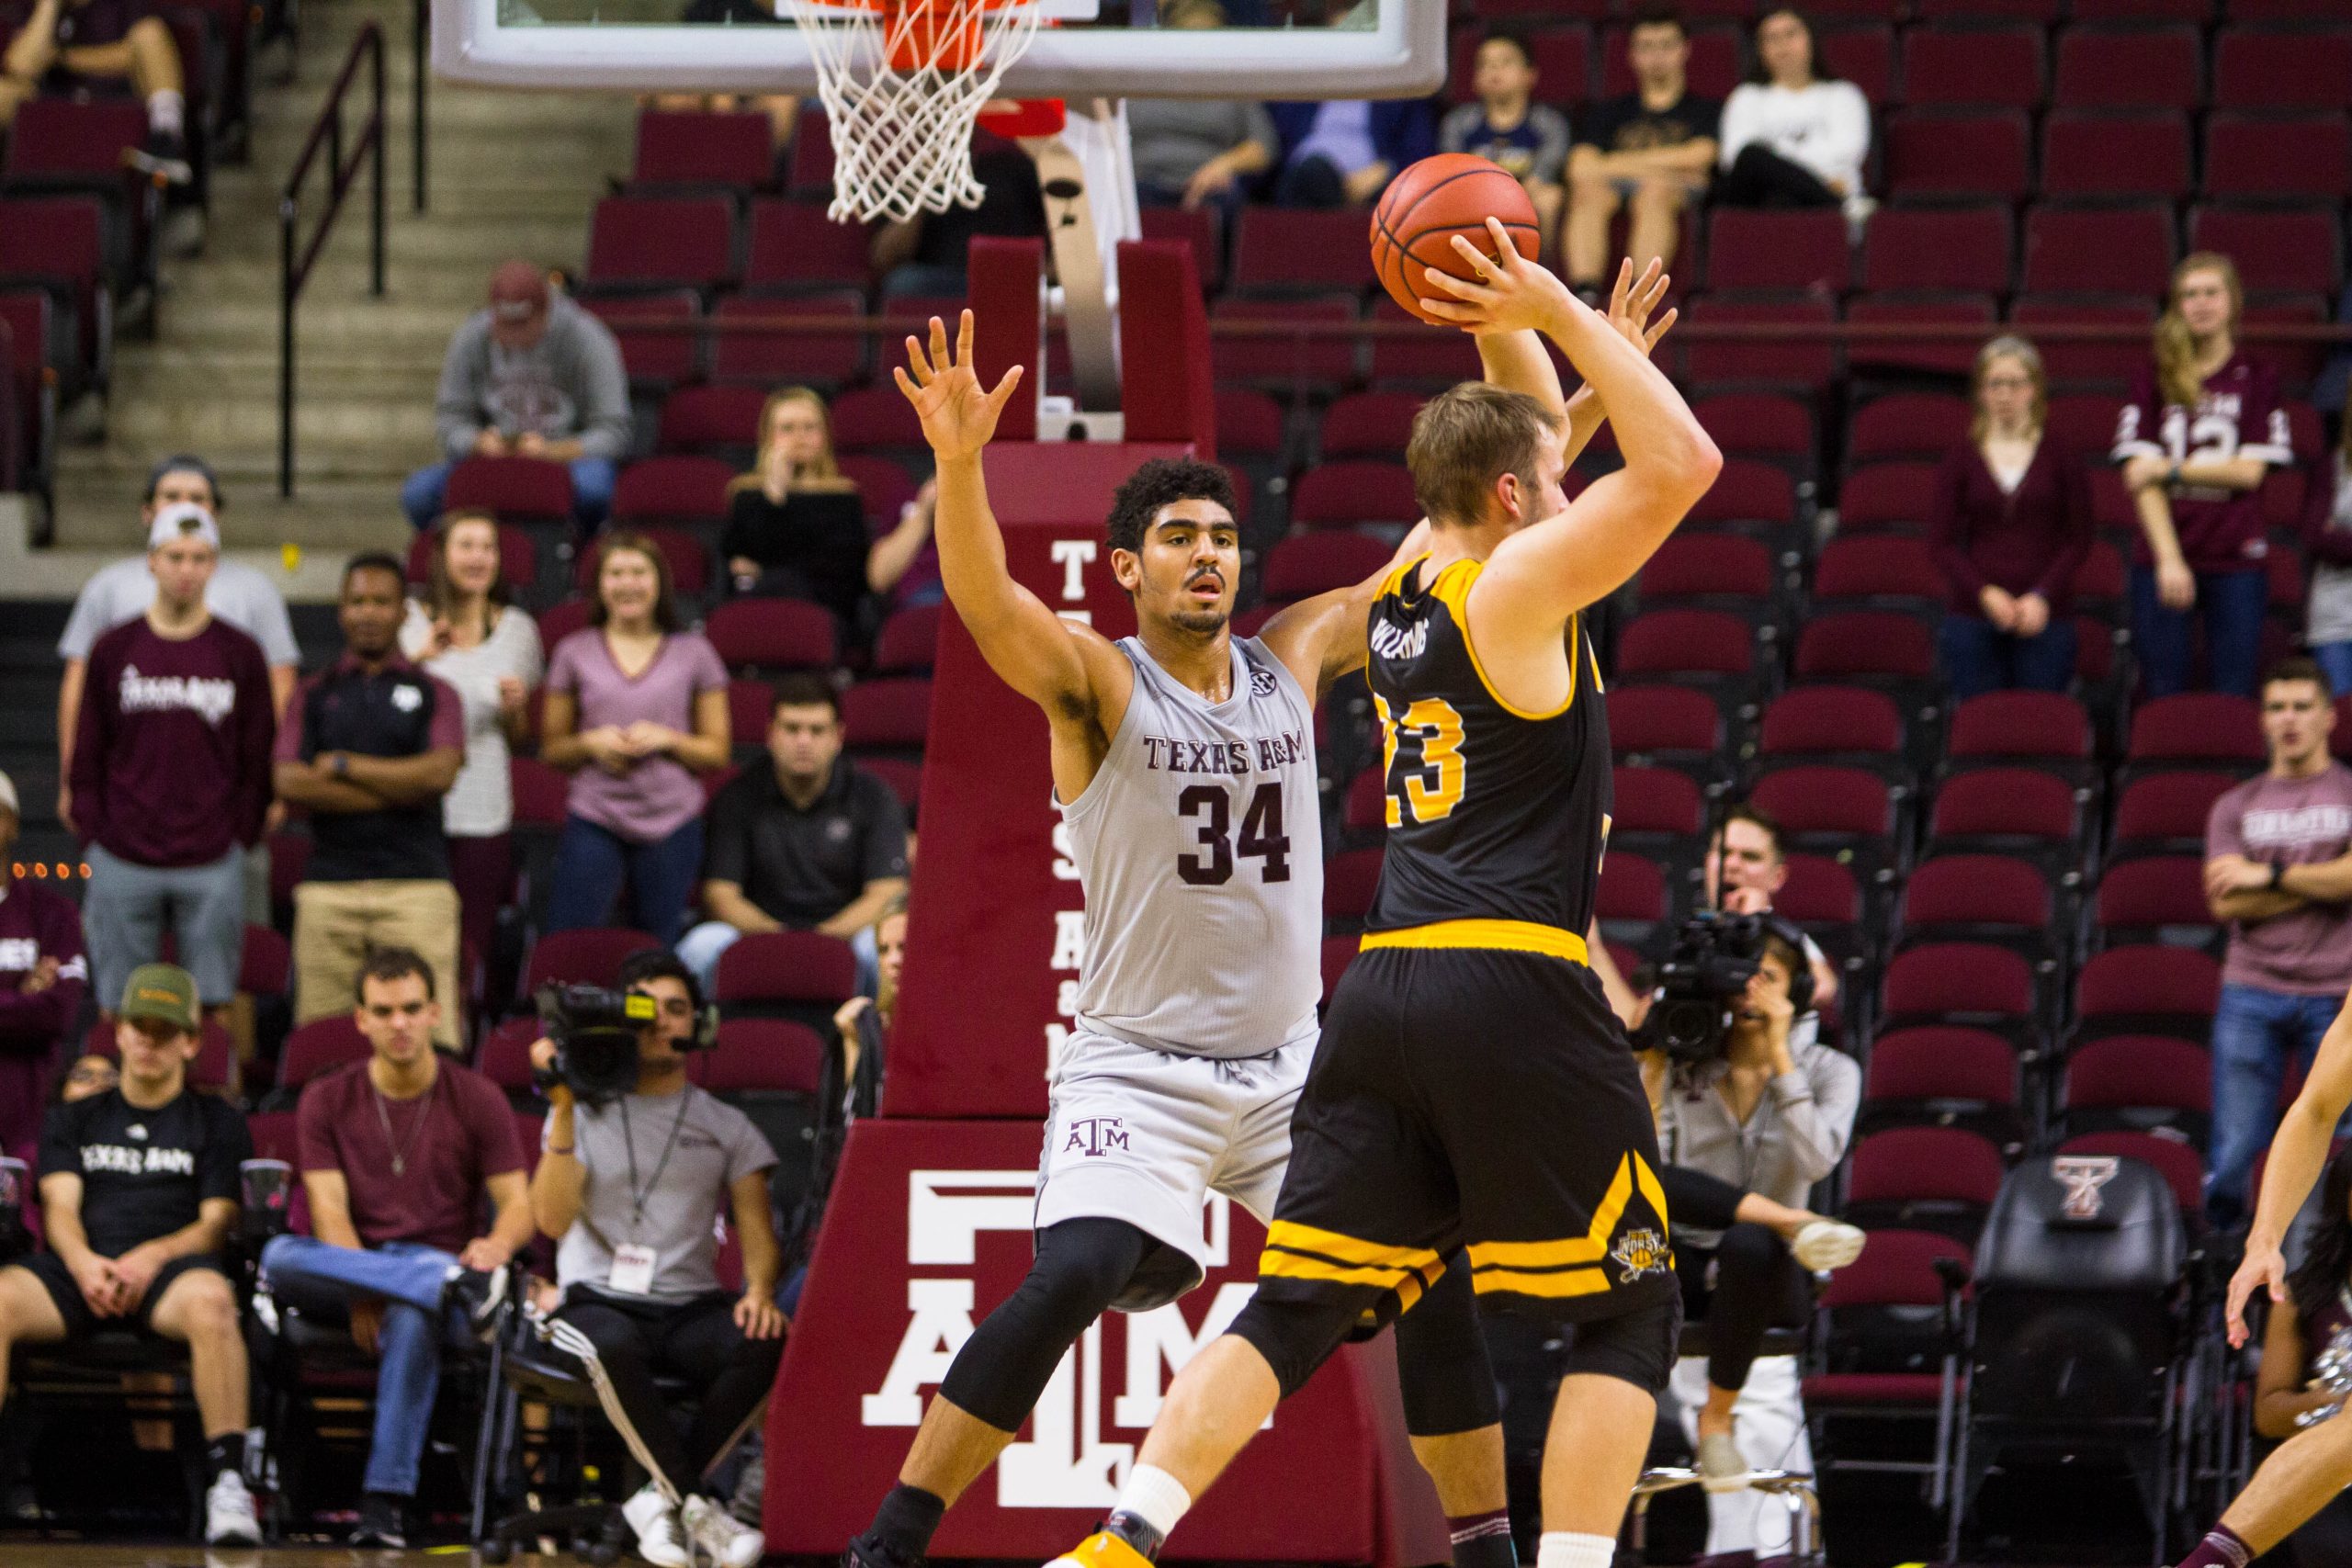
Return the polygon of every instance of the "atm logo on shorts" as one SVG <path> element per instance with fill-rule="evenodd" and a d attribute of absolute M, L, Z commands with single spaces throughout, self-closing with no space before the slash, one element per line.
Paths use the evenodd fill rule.
<path fill-rule="evenodd" d="M 1656 1229 L 1642 1227 L 1624 1232 L 1611 1249 L 1611 1256 L 1621 1267 L 1620 1283 L 1629 1284 L 1653 1274 L 1663 1273 L 1671 1267 L 1671 1254 L 1665 1237 Z"/>
<path fill-rule="evenodd" d="M 1114 1149 L 1124 1152 L 1129 1148 L 1129 1139 L 1121 1116 L 1080 1118 L 1072 1122 L 1061 1150 L 1066 1153 L 1075 1150 L 1089 1157 L 1099 1157 Z"/>

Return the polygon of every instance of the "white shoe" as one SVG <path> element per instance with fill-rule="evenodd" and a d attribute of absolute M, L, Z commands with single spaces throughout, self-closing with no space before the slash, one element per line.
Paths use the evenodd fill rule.
<path fill-rule="evenodd" d="M 1749 1466 L 1739 1452 L 1732 1437 L 1726 1434 L 1708 1434 L 1700 1437 L 1696 1446 L 1696 1468 L 1703 1491 L 1712 1494 L 1737 1492 L 1747 1488 L 1750 1475 Z"/>
<path fill-rule="evenodd" d="M 764 1552 L 764 1534 L 736 1521 L 721 1503 L 699 1495 L 687 1498 L 679 1516 L 693 1547 L 722 1568 L 752 1568 Z"/>
<path fill-rule="evenodd" d="M 1833 1220 L 1816 1219 L 1801 1227 L 1791 1245 L 1794 1259 L 1810 1273 L 1835 1269 L 1852 1264 L 1862 1252 L 1867 1235 L 1853 1225 Z"/>
<path fill-rule="evenodd" d="M 259 1547 L 262 1539 L 254 1502 L 241 1474 L 230 1469 L 218 1475 L 206 1494 L 206 1540 L 208 1546 Z"/>
<path fill-rule="evenodd" d="M 680 1528 L 678 1514 L 655 1484 L 650 1483 L 623 1503 L 621 1512 L 636 1536 L 639 1555 L 656 1568 L 692 1568 L 694 1559 Z"/>

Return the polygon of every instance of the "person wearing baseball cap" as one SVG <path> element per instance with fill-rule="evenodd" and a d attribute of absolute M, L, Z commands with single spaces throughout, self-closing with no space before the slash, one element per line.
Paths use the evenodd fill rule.
<path fill-rule="evenodd" d="M 42 882 L 14 879 L 11 855 L 21 826 L 17 791 L 8 775 L 0 773 L 0 1154 L 28 1159 L 40 1133 L 45 1078 L 60 1047 L 78 1023 L 88 980 L 80 914 L 73 901 Z"/>
<path fill-rule="evenodd" d="M 206 1539 L 210 1545 L 258 1545 L 260 1535 L 253 1500 L 243 1475 L 249 1374 L 237 1300 L 220 1253 L 239 1213 L 240 1167 L 253 1153 L 244 1120 L 226 1100 L 192 1090 L 188 1074 L 203 1043 L 199 989 L 195 976 L 172 964 L 150 964 L 130 971 L 119 996 L 114 1039 L 122 1064 L 118 1087 L 51 1108 L 45 1120 L 37 1168 L 48 1249 L 0 1270 L 0 1391 L 6 1388 L 5 1360 L 16 1344 L 80 1340 L 111 1324 L 188 1345 L 195 1398 L 207 1441 Z"/>
<path fill-rule="evenodd" d="M 576 519 L 585 532 L 599 526 L 609 509 L 618 462 L 628 447 L 631 425 L 627 377 L 617 341 L 602 321 L 550 287 L 546 270 L 519 258 L 503 263 L 492 275 L 487 305 L 461 324 L 449 344 L 436 397 L 436 427 L 444 459 L 413 473 L 402 488 L 402 508 L 419 531 L 434 526 L 442 511 L 450 469 L 469 457 L 522 457 L 563 463 L 570 468 Z"/>
<path fill-rule="evenodd" d="M 273 795 L 271 759 L 277 720 L 266 657 L 257 641 L 210 612 L 203 595 L 219 559 L 219 529 L 208 508 L 182 501 L 159 508 L 149 524 L 155 597 L 143 615 L 104 634 L 92 648 L 67 776 L 77 829 L 85 839 L 90 874 L 82 917 L 101 1004 L 116 997 L 134 968 L 157 959 L 166 921 L 209 1008 L 226 1008 L 235 993 L 245 925 L 245 856 L 260 840 Z"/>

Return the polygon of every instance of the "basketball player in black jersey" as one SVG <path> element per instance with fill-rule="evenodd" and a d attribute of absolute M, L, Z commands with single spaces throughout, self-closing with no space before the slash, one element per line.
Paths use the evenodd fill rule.
<path fill-rule="evenodd" d="M 1645 350 L 1516 252 L 1491 220 L 1491 254 L 1456 240 L 1480 282 L 1429 274 L 1432 312 L 1477 333 L 1490 381 L 1455 386 L 1418 415 L 1407 458 L 1433 530 L 1429 553 L 1392 572 L 1370 613 L 1368 676 L 1385 732 L 1388 853 L 1361 956 L 1334 994 L 1293 1125 L 1294 1152 L 1251 1303 L 1176 1380 L 1108 1525 L 1055 1567 L 1137 1568 L 1271 1413 L 1353 1331 L 1410 1309 L 1465 1247 L 1475 1289 L 1488 1302 L 1575 1326 L 1543 1461 L 1541 1568 L 1607 1568 L 1674 1355 L 1679 1312 L 1652 1122 L 1631 1048 L 1585 957 L 1610 810 L 1611 759 L 1599 671 L 1582 612 L 1633 576 L 1714 480 L 1721 456 Z M 1537 333 L 1559 345 L 1616 430 L 1626 464 L 1567 503 L 1562 490 L 1574 425 Z M 1492 384 L 1497 355 L 1521 359 L 1535 395 Z"/>

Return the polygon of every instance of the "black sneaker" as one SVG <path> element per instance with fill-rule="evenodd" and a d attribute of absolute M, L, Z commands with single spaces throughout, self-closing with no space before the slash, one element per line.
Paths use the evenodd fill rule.
<path fill-rule="evenodd" d="M 879 1542 L 864 1534 L 851 1540 L 841 1557 L 841 1568 L 925 1568 L 926 1560 L 921 1554 L 911 1559 L 902 1559 L 888 1551 Z"/>
<path fill-rule="evenodd" d="M 358 1524 L 349 1538 L 349 1545 L 360 1548 L 404 1550 L 408 1544 L 404 1517 L 404 1497 L 386 1493 L 370 1492 L 364 1494 Z"/>
<path fill-rule="evenodd" d="M 476 1340 L 487 1344 L 495 1337 L 501 1311 L 506 1301 L 510 1270 L 503 1269 L 487 1271 L 462 1267 L 452 1269 L 445 1292 L 445 1304 L 462 1314 L 468 1330 Z"/>
<path fill-rule="evenodd" d="M 170 185 L 187 185 L 192 181 L 193 170 L 188 159 L 185 138 L 180 133 L 152 130 L 141 147 L 126 150 L 123 160 L 131 166 Z"/>

